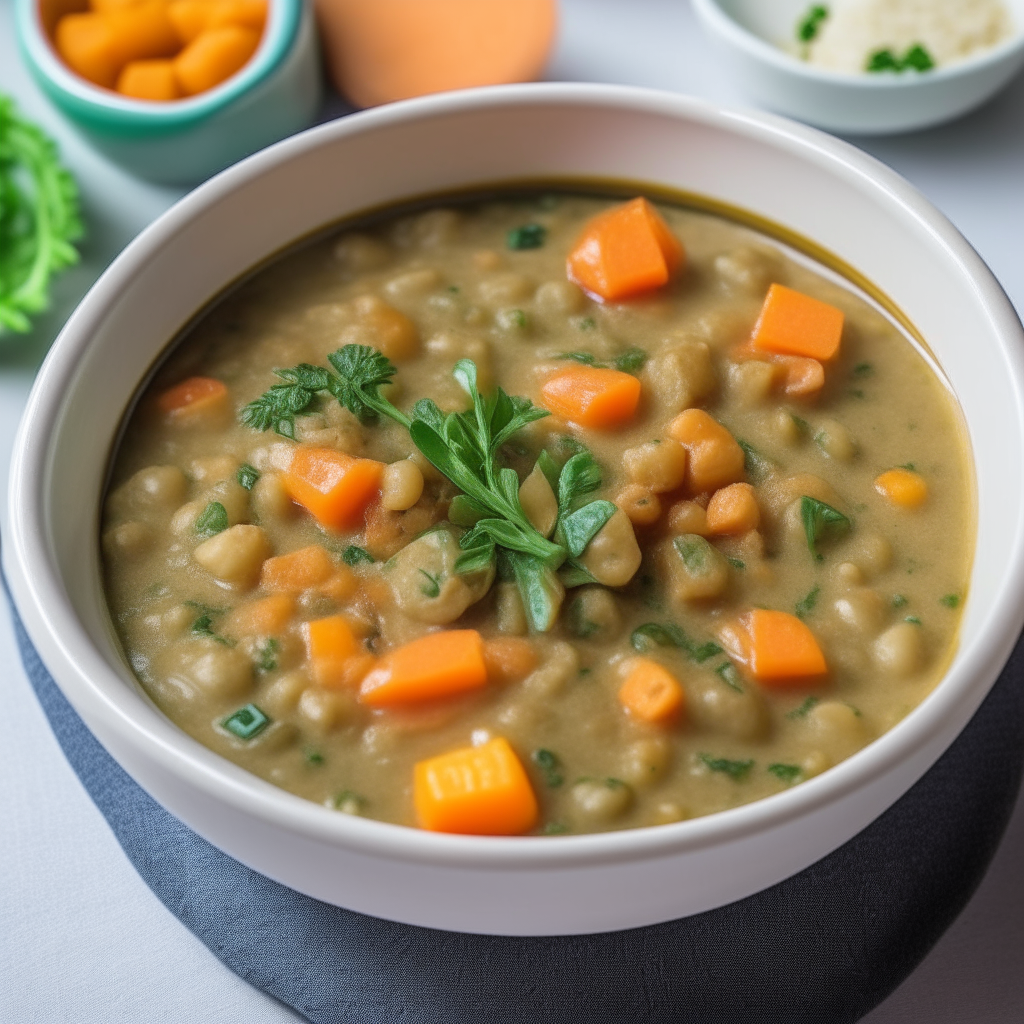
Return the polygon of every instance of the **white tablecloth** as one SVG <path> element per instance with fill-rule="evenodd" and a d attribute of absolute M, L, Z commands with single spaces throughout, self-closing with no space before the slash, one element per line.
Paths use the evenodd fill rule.
<path fill-rule="evenodd" d="M 135 873 L 62 756 L 22 672 L 6 615 L 0 615 L 0 978 L 1 1024 L 159 1024 L 163 1022 L 267 1024 L 299 1020 L 296 1014 L 236 978 L 161 906 Z M 1024 80 L 1019 80 L 989 106 L 953 126 L 901 138 L 859 142 L 910 179 L 954 221 L 992 267 L 1019 310 L 1024 309 Z M 909 980 L 866 1020 L 865 1024 L 1016 1024 L 1024 1020 L 1024 808 L 1020 805 L 988 877 L 963 915 Z M 12 0 L 0 0 L 0 91 L 15 94 L 25 112 L 50 128 L 82 183 L 89 234 L 82 265 L 61 279 L 55 306 L 30 339 L 0 344 L 0 474 L 4 505 L 11 440 L 33 376 L 49 342 L 90 282 L 137 231 L 178 198 L 175 190 L 150 187 L 119 172 L 80 141 L 40 95 L 21 66 L 13 42 Z M 548 79 L 627 83 L 692 93 L 727 102 L 743 102 L 719 68 L 685 0 L 563 0 L 560 40 L 547 74 Z"/>

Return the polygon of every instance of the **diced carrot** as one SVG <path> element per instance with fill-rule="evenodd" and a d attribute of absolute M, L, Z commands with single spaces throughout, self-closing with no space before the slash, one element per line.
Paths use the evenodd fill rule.
<path fill-rule="evenodd" d="M 556 0 L 395 0 L 317 0 L 316 8 L 330 73 L 338 90 L 356 105 L 365 107 L 440 91 L 532 80 L 541 72 L 554 36 L 556 21 Z"/>
<path fill-rule="evenodd" d="M 686 486 L 691 494 L 716 490 L 728 484 L 741 481 L 744 475 L 744 453 L 730 432 L 703 410 L 693 408 L 682 411 L 668 426 L 666 432 L 669 437 L 682 443 L 688 450 L 686 477 Z"/>
<path fill-rule="evenodd" d="M 714 535 L 732 535 L 745 533 L 758 527 L 760 519 L 759 509 L 753 488 L 750 484 L 742 482 L 731 484 L 716 491 L 709 502 L 706 513 L 707 530 Z"/>
<path fill-rule="evenodd" d="M 624 299 L 663 286 L 685 262 L 685 251 L 655 208 L 641 196 L 631 201 L 598 214 L 587 223 L 568 258 L 568 277 L 593 296 L 608 301 Z"/>
<path fill-rule="evenodd" d="M 770 686 L 800 685 L 810 679 L 824 676 L 827 672 L 827 665 L 822 651 L 809 627 L 794 615 L 780 611 L 755 609 L 743 615 L 732 627 L 727 627 L 720 632 L 720 639 L 734 657 L 743 664 L 748 674 L 757 681 Z"/>
<path fill-rule="evenodd" d="M 213 4 L 210 0 L 173 0 L 168 5 L 168 15 L 182 44 L 188 44 L 200 35 L 208 26 L 209 19 Z"/>
<path fill-rule="evenodd" d="M 333 449 L 323 448 L 299 447 L 288 470 L 284 475 L 285 488 L 291 498 L 304 507 L 326 528 L 336 530 L 352 529 L 360 523 L 367 507 L 377 496 L 384 467 L 381 463 L 366 459 L 358 459 Z"/>
<path fill-rule="evenodd" d="M 538 657 L 533 644 L 527 639 L 516 637 L 500 637 L 486 640 L 483 649 L 483 653 L 488 679 L 494 682 L 503 683 L 519 682 L 530 674 L 537 665 Z"/>
<path fill-rule="evenodd" d="M 259 45 L 260 33 L 252 29 L 234 25 L 227 25 L 222 27 L 206 29 L 182 50 L 175 59 L 175 71 L 183 91 L 188 95 L 194 95 L 213 88 L 239 71 L 250 59 Z"/>
<path fill-rule="evenodd" d="M 682 712 L 684 701 L 684 692 L 679 682 L 663 667 L 651 659 L 641 657 L 630 660 L 626 678 L 619 691 L 618 698 L 623 707 L 634 717 L 647 723 L 666 723 L 677 719 Z"/>
<path fill-rule="evenodd" d="M 267 0 L 173 0 L 168 5 L 168 15 L 184 45 L 191 42 L 207 29 L 233 25 L 244 27 L 262 33 L 267 15 Z"/>
<path fill-rule="evenodd" d="M 260 577 L 260 587 L 269 591 L 297 593 L 325 582 L 331 577 L 335 570 L 335 563 L 326 549 L 322 545 L 315 544 L 283 555 L 267 559 L 263 564 Z"/>
<path fill-rule="evenodd" d="M 394 362 L 403 362 L 420 354 L 421 341 L 418 329 L 411 319 L 376 296 L 364 294 L 353 303 L 360 318 L 360 325 L 370 336 L 369 343 Z"/>
<path fill-rule="evenodd" d="M 224 631 L 227 635 L 236 637 L 247 636 L 270 636 L 278 634 L 286 628 L 290 621 L 294 611 L 294 599 L 288 594 L 274 594 L 267 597 L 245 603 L 234 609 L 224 620 Z"/>
<path fill-rule="evenodd" d="M 541 390 L 543 406 L 555 414 L 581 426 L 597 429 L 613 429 L 629 422 L 634 416 L 639 402 L 641 390 L 640 380 L 630 374 L 615 369 L 586 366 L 574 366 L 557 371 L 544 384 Z"/>
<path fill-rule="evenodd" d="M 89 0 L 89 10 L 100 13 L 139 5 L 141 3 L 147 2 L 147 0 Z"/>
<path fill-rule="evenodd" d="M 360 691 L 360 701 L 373 706 L 387 706 L 449 696 L 483 687 L 487 681 L 487 671 L 483 654 L 483 643 L 479 633 L 472 629 L 443 631 L 425 635 L 394 650 L 381 659 L 377 666 L 363 681 Z"/>
<path fill-rule="evenodd" d="M 319 585 L 318 590 L 325 595 L 339 602 L 345 601 L 352 597 L 358 588 L 358 582 L 353 572 L 346 566 L 340 565 L 335 567 L 331 576 Z"/>
<path fill-rule="evenodd" d="M 538 816 L 538 804 L 524 767 L 506 739 L 499 737 L 478 746 L 463 748 L 416 764 L 414 770 L 414 803 L 418 824 L 427 831 L 481 835 L 519 835 L 533 828 Z"/>
<path fill-rule="evenodd" d="M 347 619 L 339 614 L 330 617 L 305 623 L 305 638 L 308 664 L 311 677 L 317 685 L 330 688 L 353 687 L 359 683 L 373 667 L 376 660 L 359 641 Z"/>
<path fill-rule="evenodd" d="M 752 332 L 751 343 L 755 349 L 786 355 L 802 356 L 824 361 L 832 360 L 838 354 L 844 322 L 844 313 L 836 307 L 776 283 L 770 286 L 757 322 Z"/>
<path fill-rule="evenodd" d="M 825 377 L 824 366 L 815 358 L 791 356 L 782 356 L 774 359 L 781 371 L 776 387 L 789 397 L 806 398 L 817 394 L 824 385 Z"/>
<path fill-rule="evenodd" d="M 132 61 L 125 65 L 117 79 L 116 88 L 121 94 L 139 99 L 154 101 L 170 101 L 180 98 L 182 94 L 174 70 L 173 61 L 166 59 Z"/>
<path fill-rule="evenodd" d="M 113 29 L 103 15 L 92 12 L 66 14 L 57 24 L 55 34 L 55 44 L 59 55 L 71 70 L 90 82 L 103 87 L 113 89 L 119 72 L 124 63 Z"/>
<path fill-rule="evenodd" d="M 189 378 L 164 392 L 157 398 L 157 407 L 173 422 L 188 424 L 204 422 L 223 416 L 228 410 L 228 390 L 222 381 L 213 378 L 196 376 Z"/>
<path fill-rule="evenodd" d="M 908 509 L 917 508 L 924 503 L 928 495 L 928 485 L 924 478 L 916 472 L 902 467 L 886 471 L 877 477 L 874 482 L 875 489 L 893 503 Z"/>

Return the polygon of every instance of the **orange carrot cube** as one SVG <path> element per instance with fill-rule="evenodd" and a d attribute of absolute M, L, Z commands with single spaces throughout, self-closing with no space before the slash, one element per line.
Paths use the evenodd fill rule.
<path fill-rule="evenodd" d="M 351 687 L 357 685 L 372 667 L 375 660 L 358 640 L 347 619 L 341 614 L 305 623 L 304 629 L 308 664 L 311 677 L 317 685 L 329 688 Z"/>
<path fill-rule="evenodd" d="M 365 677 L 360 688 L 360 701 L 372 706 L 381 707 L 451 696 L 481 688 L 488 682 L 481 635 L 472 629 L 442 631 L 425 635 L 392 651 L 380 660 L 376 668 Z"/>
<path fill-rule="evenodd" d="M 172 61 L 165 59 L 131 61 L 125 65 L 117 79 L 116 90 L 122 94 L 134 98 L 153 101 L 171 101 L 180 98 L 182 94 L 175 75 Z"/>
<path fill-rule="evenodd" d="M 581 426 L 597 429 L 613 429 L 629 422 L 634 416 L 640 399 L 641 387 L 638 378 L 619 370 L 586 366 L 574 366 L 556 372 L 542 385 L 541 402 L 551 412 Z"/>
<path fill-rule="evenodd" d="M 325 582 L 332 576 L 335 570 L 335 564 L 329 553 L 323 546 L 315 544 L 286 554 L 267 559 L 262 566 L 260 578 L 260 585 L 264 590 L 297 593 Z"/>
<path fill-rule="evenodd" d="M 496 738 L 479 746 L 460 749 L 416 764 L 414 770 L 414 805 L 419 826 L 429 831 L 479 835 L 520 835 L 533 827 L 538 817 L 538 803 L 522 764 L 505 738 Z"/>
<path fill-rule="evenodd" d="M 652 724 L 669 722 L 678 718 L 683 708 L 684 692 L 679 682 L 662 666 L 649 658 L 634 658 L 629 663 L 627 676 L 618 693 L 618 699 L 625 709 L 635 718 Z"/>
<path fill-rule="evenodd" d="M 801 685 L 812 679 L 824 676 L 828 670 L 821 648 L 809 627 L 794 615 L 776 610 L 754 609 L 739 618 L 735 624 L 721 631 L 720 637 L 724 645 L 737 660 L 743 664 L 749 677 L 767 686 Z"/>
<path fill-rule="evenodd" d="M 232 610 L 224 621 L 224 632 L 233 637 L 252 636 L 270 636 L 280 634 L 288 625 L 294 612 L 294 599 L 288 594 L 274 594 L 267 597 L 245 603 Z"/>
<path fill-rule="evenodd" d="M 663 286 L 685 261 L 684 249 L 657 211 L 641 197 L 599 214 L 588 222 L 568 258 L 568 276 L 594 297 L 610 301 L 626 298 Z"/>
<path fill-rule="evenodd" d="M 537 665 L 538 657 L 534 646 L 529 640 L 518 637 L 499 637 L 490 639 L 484 642 L 483 654 L 487 675 L 490 680 L 501 683 L 519 682 L 532 672 Z"/>
<path fill-rule="evenodd" d="M 169 421 L 185 425 L 204 423 L 223 417 L 228 411 L 228 392 L 224 383 L 214 378 L 197 376 L 189 378 L 164 392 L 157 399 L 157 406 Z"/>
<path fill-rule="evenodd" d="M 344 530 L 353 528 L 360 523 L 367 507 L 378 495 L 384 467 L 381 463 L 366 459 L 358 459 L 332 449 L 323 448 L 299 447 L 288 470 L 284 475 L 285 488 L 291 498 L 306 509 L 327 529 Z"/>
<path fill-rule="evenodd" d="M 261 33 L 234 24 L 221 27 L 206 29 L 182 50 L 175 59 L 175 72 L 183 90 L 188 95 L 195 95 L 215 87 L 238 72 L 250 59 L 258 47 Z"/>
<path fill-rule="evenodd" d="M 844 313 L 836 307 L 776 283 L 770 286 L 759 317 L 752 334 L 751 343 L 755 349 L 786 355 L 801 356 L 826 361 L 833 359 L 838 354 L 844 322 Z"/>

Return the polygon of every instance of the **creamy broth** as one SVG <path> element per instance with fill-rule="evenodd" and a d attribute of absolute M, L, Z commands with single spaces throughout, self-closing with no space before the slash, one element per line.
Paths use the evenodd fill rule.
<path fill-rule="evenodd" d="M 974 544 L 969 461 L 955 402 L 919 351 L 870 303 L 749 229 L 717 216 L 666 205 L 657 208 L 686 251 L 686 264 L 667 285 L 624 301 L 596 302 L 566 276 L 566 258 L 588 220 L 618 201 L 556 194 L 430 209 L 343 232 L 287 255 L 243 284 L 200 319 L 163 364 L 132 414 L 114 460 L 102 536 L 108 603 L 128 660 L 147 693 L 172 720 L 205 745 L 280 787 L 341 811 L 414 826 L 414 765 L 440 755 L 504 737 L 523 766 L 540 809 L 532 833 L 584 832 L 665 823 L 715 812 L 781 791 L 830 768 L 893 726 L 934 688 L 953 652 Z M 350 343 L 380 348 L 398 370 L 380 392 L 407 414 L 425 397 L 445 412 L 467 408 L 467 395 L 451 372 L 458 359 L 473 359 L 484 394 L 496 387 L 542 404 L 546 382 L 567 368 L 601 364 L 640 380 L 636 414 L 614 429 L 579 428 L 556 414 L 527 424 L 501 447 L 500 460 L 526 482 L 543 450 L 555 469 L 585 448 L 601 468 L 601 484 L 584 500 L 607 499 L 620 507 L 579 558 L 601 582 L 568 587 L 551 629 L 531 629 L 516 582 L 493 568 L 463 577 L 453 571 L 463 529 L 444 526 L 458 490 L 418 452 L 406 428 L 386 417 L 364 424 L 332 397 L 322 396 L 295 417 L 294 439 L 243 425 L 238 413 L 276 383 L 274 368 L 329 365 L 327 355 Z M 361 698 L 360 681 L 388 653 L 437 630 L 477 630 L 484 640 L 487 683 L 461 695 L 377 705 Z M 748 342 L 772 284 L 780 284 L 843 311 L 842 341 L 819 392 L 799 394 L 786 383 L 790 364 L 750 350 Z M 287 481 L 297 452 L 323 448 L 386 464 L 382 493 L 347 526 L 327 528 L 296 501 Z M 732 482 L 751 484 L 756 520 L 725 533 L 708 528 L 716 498 L 682 477 L 697 458 L 674 423 L 687 409 L 702 409 L 743 444 L 744 465 Z M 779 682 L 753 674 L 734 626 L 755 610 L 784 611 L 811 631 L 828 672 Z M 643 719 L 621 696 L 639 657 L 662 666 L 681 689 L 682 708 L 663 718 Z M 328 685 L 316 665 L 309 624 L 342 616 L 359 645 Z M 197 375 L 227 389 L 184 407 L 165 397 Z M 924 501 L 887 498 L 878 477 L 899 467 L 900 487 L 926 487 Z M 271 559 L 317 545 L 297 575 Z M 807 516 L 818 512 L 820 537 L 809 545 Z M 541 515 L 547 483 L 535 480 Z M 622 566 L 637 545 L 643 562 Z"/>

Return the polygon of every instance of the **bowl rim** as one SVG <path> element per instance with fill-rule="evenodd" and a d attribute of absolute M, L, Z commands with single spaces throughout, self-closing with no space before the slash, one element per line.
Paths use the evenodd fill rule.
<path fill-rule="evenodd" d="M 51 450 L 60 437 L 64 395 L 75 379 L 77 361 L 135 274 L 166 242 L 235 189 L 345 137 L 427 119 L 512 107 L 578 106 L 657 114 L 742 135 L 829 169 L 831 173 L 869 191 L 934 241 L 981 297 L 1011 371 L 1019 432 L 1024 434 L 1024 333 L 1012 305 L 980 257 L 944 216 L 911 185 L 876 159 L 825 133 L 772 115 L 645 88 L 586 84 L 537 84 L 489 87 L 404 101 L 323 124 L 268 148 L 227 169 L 180 200 L 128 245 L 90 290 L 59 336 L 36 378 L 16 439 L 9 488 L 10 545 L 4 552 L 26 629 L 65 695 L 103 730 L 112 731 L 171 775 L 191 784 L 207 797 L 296 835 L 378 857 L 442 867 L 556 869 L 650 859 L 699 850 L 776 828 L 868 787 L 895 766 L 923 752 L 965 704 L 976 707 L 994 682 L 1024 625 L 1024 607 L 1011 582 L 1024 576 L 1024 523 L 1008 548 L 999 596 L 1006 596 L 932 692 L 898 724 L 851 758 L 792 789 L 719 813 L 672 824 L 603 833 L 549 837 L 481 837 L 444 834 L 340 814 L 267 783 L 195 742 L 154 708 L 143 723 L 130 715 L 90 674 L 99 673 L 121 693 L 126 684 L 82 626 L 66 594 L 48 533 L 47 477 Z"/>
<path fill-rule="evenodd" d="M 74 72 L 61 60 L 43 25 L 39 0 L 16 0 L 15 22 L 19 45 L 27 64 L 51 94 L 58 96 L 61 104 L 76 115 L 88 119 L 91 125 L 119 134 L 143 128 L 171 131 L 190 127 L 210 117 L 231 104 L 268 77 L 282 61 L 294 43 L 303 12 L 303 0 L 269 0 L 268 18 L 257 50 L 240 70 L 218 85 L 195 96 L 169 102 L 153 102 L 126 97 L 91 83 Z"/>
<path fill-rule="evenodd" d="M 1003 63 L 1024 52 L 1024 28 L 1015 23 L 1015 32 L 1006 40 L 957 62 L 912 75 L 876 74 L 834 71 L 804 62 L 774 45 L 742 24 L 725 10 L 719 0 L 690 0 L 703 24 L 735 48 L 744 51 L 747 55 L 780 71 L 816 84 L 827 84 L 878 93 L 894 90 L 920 90 L 985 71 L 990 67 Z"/>

